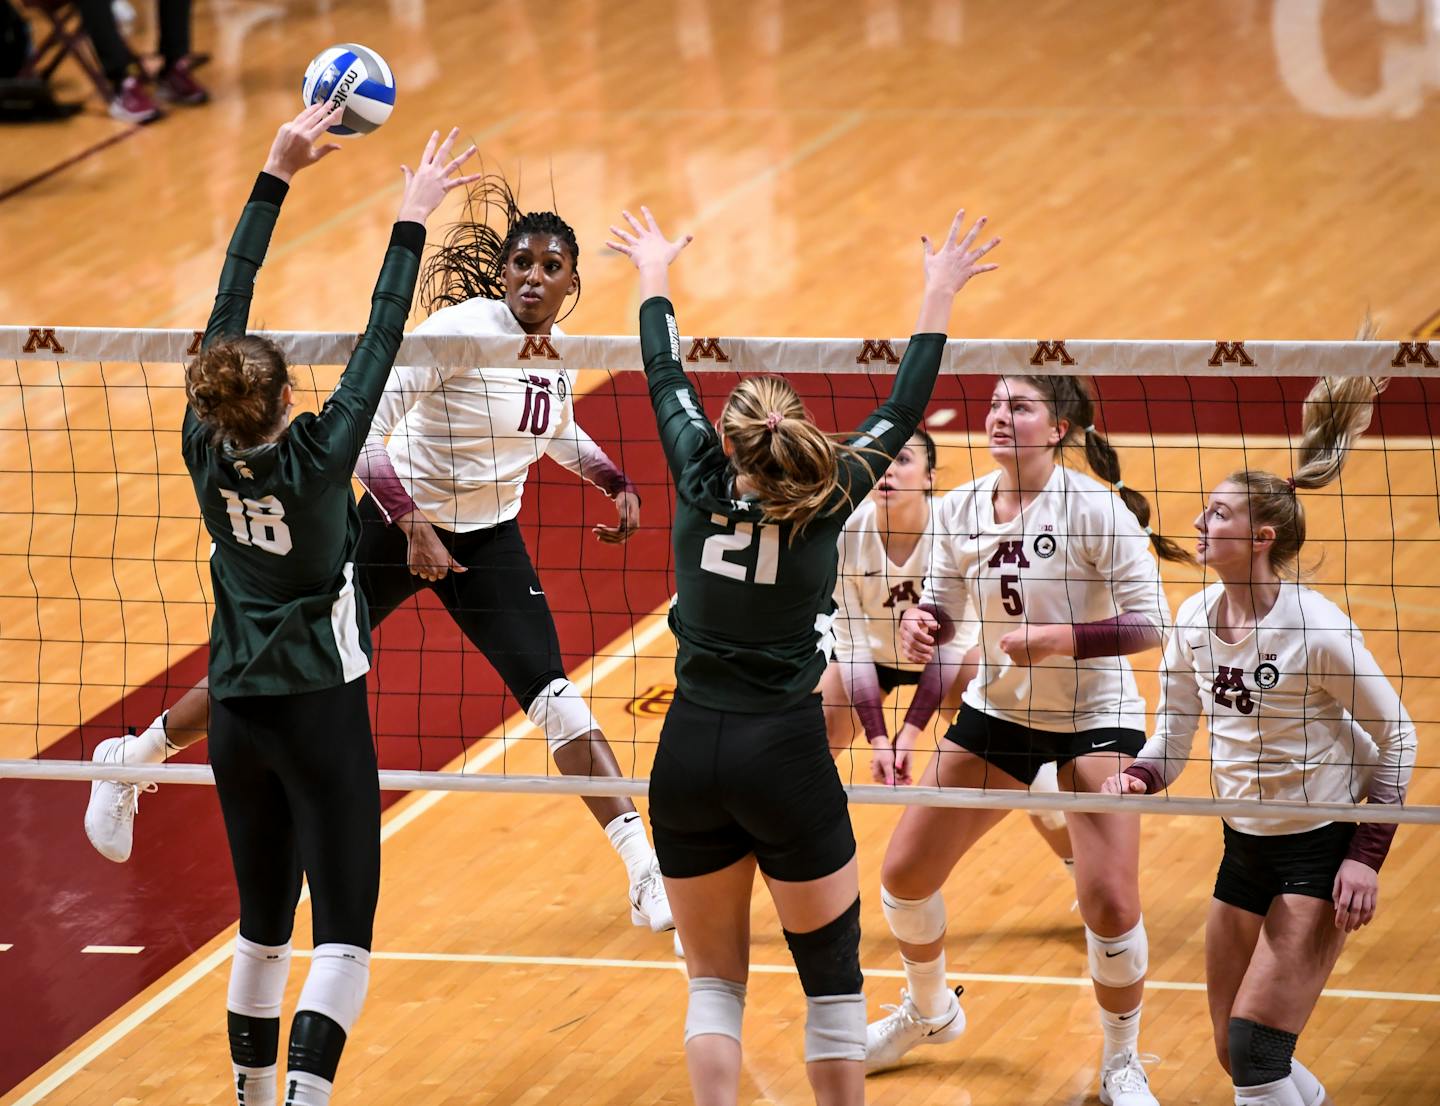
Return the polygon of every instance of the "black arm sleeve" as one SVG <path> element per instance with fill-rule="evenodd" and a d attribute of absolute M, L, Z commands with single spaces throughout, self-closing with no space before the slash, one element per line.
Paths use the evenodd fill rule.
<path fill-rule="evenodd" d="M 848 444 L 863 451 L 841 457 L 842 486 L 847 488 L 852 506 L 857 507 L 883 474 L 897 453 L 913 435 L 931 398 L 947 336 L 942 333 L 922 333 L 912 336 L 896 374 L 889 398 L 864 420 Z"/>
<path fill-rule="evenodd" d="M 396 222 L 373 294 L 369 322 L 348 362 L 334 393 L 324 404 L 310 433 L 320 466 L 332 480 L 347 486 L 398 352 L 413 299 L 425 237 L 424 225 L 412 222 Z"/>
<path fill-rule="evenodd" d="M 657 296 L 646 300 L 640 309 L 640 334 L 644 368 L 662 446 L 673 475 L 678 477 L 685 465 L 701 449 L 715 444 L 715 433 L 705 416 L 698 397 L 680 365 L 679 354 L 679 336 L 673 306 L 667 298 Z"/>
<path fill-rule="evenodd" d="M 243 336 L 246 332 L 256 276 L 265 258 L 281 205 L 288 192 L 288 184 L 267 173 L 260 172 L 228 245 L 215 300 L 201 343 L 202 350 L 222 340 Z M 186 438 L 199 427 L 199 421 L 187 405 L 182 429 Z"/>

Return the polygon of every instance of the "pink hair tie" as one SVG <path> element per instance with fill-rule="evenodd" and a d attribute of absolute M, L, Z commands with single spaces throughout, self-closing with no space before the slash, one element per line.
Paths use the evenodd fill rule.
<path fill-rule="evenodd" d="M 773 432 L 778 426 L 785 416 L 780 412 L 772 410 L 767 415 L 765 420 L 767 429 Z"/>
<path fill-rule="evenodd" d="M 1291 477 L 1292 478 L 1287 478 L 1286 483 L 1289 489 L 1292 493 L 1296 490 L 1297 486 L 1295 478 Z"/>

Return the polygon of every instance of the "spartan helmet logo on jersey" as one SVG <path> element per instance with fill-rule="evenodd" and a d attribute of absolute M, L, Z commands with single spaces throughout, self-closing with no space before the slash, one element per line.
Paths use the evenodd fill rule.
<path fill-rule="evenodd" d="M 244 458 L 236 458 L 231 461 L 239 477 L 249 480 L 255 480 L 253 471 L 248 466 Z"/>
<path fill-rule="evenodd" d="M 1053 556 L 1056 550 L 1056 542 L 1053 536 L 1049 534 L 1041 534 L 1036 537 L 1033 547 L 1036 555 L 1042 558 L 1049 558 Z"/>
<path fill-rule="evenodd" d="M 1277 685 L 1280 677 L 1279 671 L 1276 665 L 1267 662 L 1260 665 L 1254 673 L 1253 677 L 1256 684 L 1260 689 L 1265 690 L 1271 689 Z"/>

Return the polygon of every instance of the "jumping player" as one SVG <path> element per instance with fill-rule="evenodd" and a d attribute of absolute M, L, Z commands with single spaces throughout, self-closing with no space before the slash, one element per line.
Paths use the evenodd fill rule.
<path fill-rule="evenodd" d="M 450 189 L 474 180 L 453 175 L 475 149 L 450 159 L 456 130 L 443 142 L 433 133 L 416 172 L 405 169 L 405 187 L 366 328 L 334 392 L 318 413 L 289 418 L 294 394 L 282 353 L 272 342 L 245 334 L 254 284 L 292 176 L 340 147 L 312 145 L 340 115 L 322 102 L 281 127 L 232 238 L 200 354 L 187 366 L 182 451 L 213 548 L 210 560 L 215 604 L 210 640 L 209 686 L 213 707 L 211 758 L 239 892 L 240 921 L 227 998 L 227 1021 L 238 1106 L 275 1106 L 280 1007 L 289 969 L 294 914 L 304 875 L 312 892 L 314 951 L 290 1030 L 285 1106 L 322 1106 L 329 1102 L 341 1054 L 364 1001 L 380 872 L 379 793 L 366 693 L 370 654 L 369 619 L 355 592 L 355 558 L 361 527 L 349 479 L 399 346 L 419 271 L 426 221 Z"/>
<path fill-rule="evenodd" d="M 687 956 L 690 995 L 684 1036 L 692 1086 L 699 1106 L 734 1106 L 741 1067 L 740 1039 L 748 969 L 751 886 L 758 865 L 775 903 L 807 1000 L 806 1071 L 818 1103 L 862 1102 L 865 1006 L 859 962 L 859 899 L 854 840 L 845 795 L 826 747 L 825 724 L 817 689 L 831 649 L 838 532 L 916 429 L 934 385 L 953 298 L 972 275 L 995 267 L 977 263 L 999 240 L 971 249 L 983 218 L 960 240 L 963 212 L 938 250 L 925 246 L 926 289 L 917 325 L 887 400 L 841 445 L 816 428 L 787 381 L 753 376 L 733 389 L 714 427 L 680 366 L 679 328 L 668 295 L 668 267 L 690 239 L 667 241 L 647 209 L 642 222 L 630 215 L 609 244 L 636 264 L 640 276 L 642 353 L 660 434 L 677 490 L 673 539 L 677 594 L 669 619 L 677 641 L 677 692 L 663 726 L 651 780 L 651 814 L 660 861 Z"/>

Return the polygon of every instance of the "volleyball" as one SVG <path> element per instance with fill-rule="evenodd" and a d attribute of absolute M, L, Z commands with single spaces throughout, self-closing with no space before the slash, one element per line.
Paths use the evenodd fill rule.
<path fill-rule="evenodd" d="M 344 111 L 339 121 L 329 129 L 330 133 L 345 135 L 370 133 L 386 121 L 393 110 L 396 91 L 394 76 L 388 64 L 378 53 L 362 45 L 349 43 L 332 46 L 322 51 L 308 65 L 302 83 L 303 103 L 314 104 L 323 101 L 343 105 Z"/>

